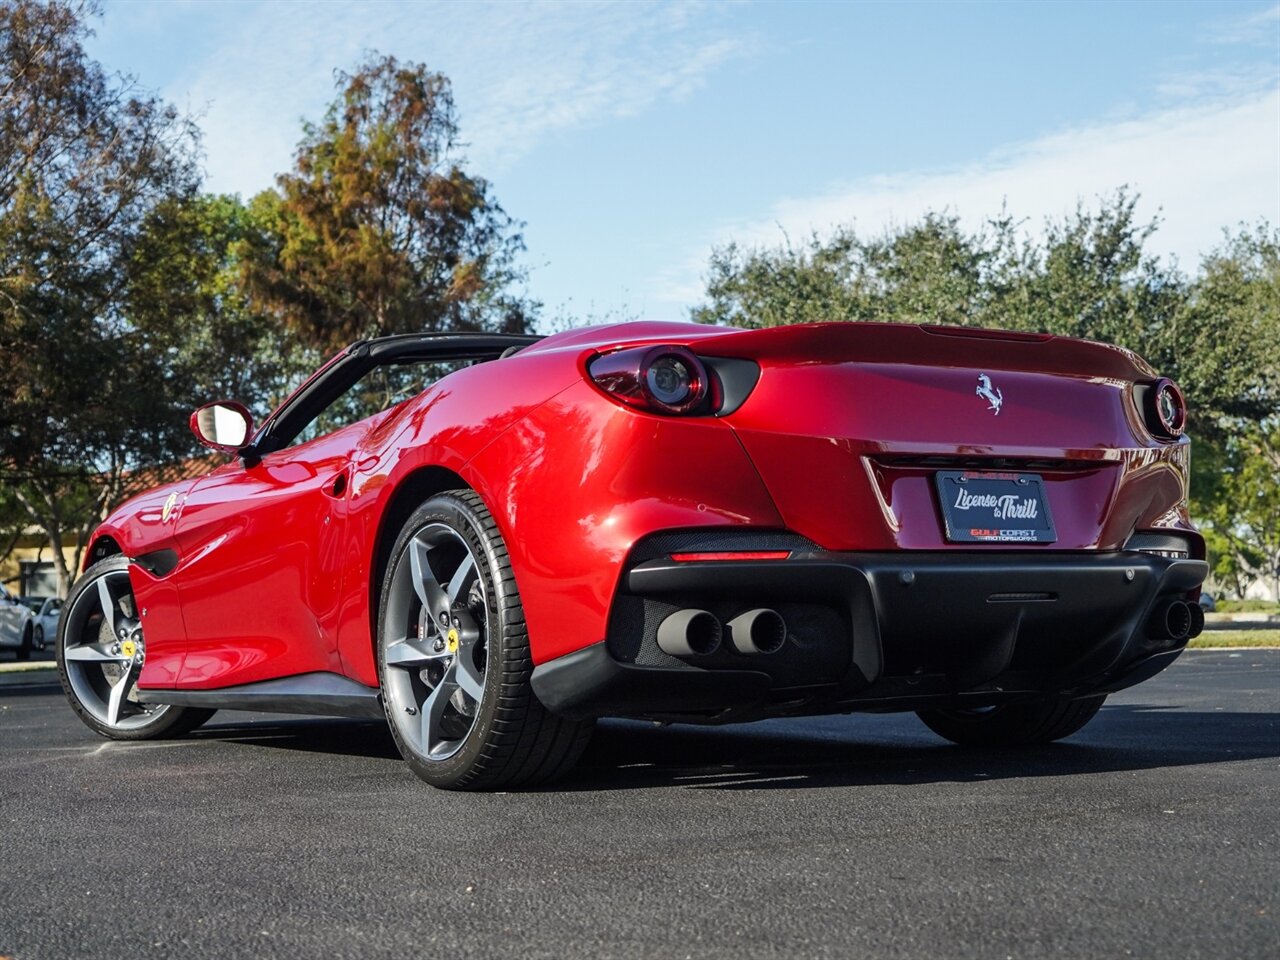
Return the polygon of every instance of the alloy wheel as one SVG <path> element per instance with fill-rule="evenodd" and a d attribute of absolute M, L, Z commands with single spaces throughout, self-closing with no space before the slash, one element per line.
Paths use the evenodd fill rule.
<path fill-rule="evenodd" d="M 65 627 L 62 632 L 63 656 L 67 679 L 77 700 L 92 717 L 108 727 L 123 730 L 137 729 L 157 720 L 170 707 L 138 703 L 137 681 L 145 661 L 145 643 L 126 569 L 104 570 L 92 587 L 81 593 L 65 614 Z"/>
<path fill-rule="evenodd" d="M 439 761 L 452 757 L 459 750 L 474 725 L 484 696 L 487 653 L 487 597 L 474 552 L 463 536 L 444 523 L 430 523 L 409 538 L 395 565 L 384 613 L 385 696 L 400 736 L 426 760 Z"/>

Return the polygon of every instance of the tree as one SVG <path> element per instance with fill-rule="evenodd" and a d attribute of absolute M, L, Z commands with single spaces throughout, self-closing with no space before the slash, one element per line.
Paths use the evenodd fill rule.
<path fill-rule="evenodd" d="M 993 299 L 983 321 L 993 327 L 1032 330 L 1102 341 L 1149 354 L 1155 333 L 1164 327 L 1186 293 L 1182 275 L 1146 249 L 1146 243 L 1158 231 L 1159 221 L 1138 222 L 1134 213 L 1138 197 L 1122 189 L 1092 210 L 1081 204 L 1072 216 L 1045 223 L 1043 241 L 1026 241 L 1021 255 L 1001 274 L 1000 296 Z"/>
<path fill-rule="evenodd" d="M 293 171 L 278 177 L 279 190 L 255 198 L 252 208 L 277 219 L 277 236 L 264 238 L 245 273 L 259 304 L 279 312 L 304 343 L 329 351 L 360 337 L 423 330 L 527 330 L 536 307 L 511 291 L 524 277 L 515 260 L 524 247 L 518 227 L 494 200 L 488 182 L 465 172 L 458 154 L 458 126 L 448 78 L 414 63 L 399 64 L 393 57 L 372 57 L 353 74 L 338 73 L 339 94 L 319 125 L 306 124 Z"/>
<path fill-rule="evenodd" d="M 9 497 L 47 534 L 63 591 L 70 578 L 62 552 L 85 510 L 101 512 L 119 495 L 125 474 L 141 463 L 161 461 L 185 448 L 175 410 L 144 387 L 162 378 L 165 358 L 132 330 L 122 310 L 128 252 L 151 210 L 163 199 L 190 194 L 196 186 L 195 128 L 168 105 L 141 91 L 128 78 L 110 77 L 82 50 L 93 5 L 29 0 L 0 1 L 0 357 L 0 472 Z"/>
<path fill-rule="evenodd" d="M 1221 477 L 1217 486 L 1220 495 L 1203 507 L 1206 535 L 1217 549 L 1212 559 L 1215 578 L 1219 583 L 1232 585 L 1237 596 L 1241 596 L 1248 582 L 1262 578 L 1275 596 L 1280 596 L 1280 418 L 1261 424 L 1245 424 L 1227 442 Z"/>
<path fill-rule="evenodd" d="M 989 280 L 998 262 L 1009 258 L 1012 247 L 1012 223 L 1006 219 L 994 221 L 984 233 L 965 234 L 955 216 L 929 213 L 919 223 L 873 238 L 862 238 L 850 227 L 839 229 L 826 241 L 814 233 L 798 248 L 788 239 L 777 249 L 745 250 L 733 242 L 712 251 L 708 289 L 710 302 L 692 311 L 694 320 L 748 327 L 768 327 L 793 323 L 850 320 L 943 323 L 968 326 L 980 321 L 988 296 Z"/>
<path fill-rule="evenodd" d="M 275 219 L 260 207 L 244 205 L 237 197 L 201 194 L 163 199 L 150 212 L 128 250 L 123 308 L 134 335 L 145 340 L 149 351 L 165 357 L 160 393 L 185 414 L 195 406 L 216 399 L 237 399 L 263 415 L 282 401 L 306 361 L 288 342 L 278 318 L 257 308 L 241 282 L 245 257 L 271 240 Z"/>
<path fill-rule="evenodd" d="M 1168 335 L 1168 349 L 1180 349 L 1182 356 L 1180 375 L 1190 395 L 1205 407 L 1195 411 L 1190 427 L 1198 441 L 1192 463 L 1193 514 L 1203 522 L 1215 581 L 1240 597 L 1252 580 L 1265 576 L 1280 596 L 1280 419 L 1280 233 L 1259 224 L 1230 235 L 1206 259 Z"/>
<path fill-rule="evenodd" d="M 1220 440 L 1239 421 L 1256 423 L 1280 415 L 1280 231 L 1260 224 L 1227 235 L 1221 244 L 1203 260 L 1199 273 L 1170 323 L 1153 337 L 1154 360 L 1177 365 L 1179 383 L 1196 402 L 1194 431 Z"/>

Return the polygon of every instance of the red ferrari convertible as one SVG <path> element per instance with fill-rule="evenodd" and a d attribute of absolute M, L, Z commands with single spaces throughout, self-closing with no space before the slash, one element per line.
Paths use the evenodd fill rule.
<path fill-rule="evenodd" d="M 1129 351 L 1045 335 L 907 325 L 831 323 L 748 331 L 692 324 L 643 322 L 585 329 L 545 337 L 460 333 L 395 336 L 355 343 L 328 362 L 256 429 L 244 407 L 224 400 L 196 410 L 191 426 L 203 443 L 230 456 L 206 477 L 158 488 L 121 507 L 97 529 L 58 630 L 58 665 L 71 706 L 94 731 L 121 740 L 180 735 L 222 708 L 385 718 L 406 761 L 424 780 L 441 787 L 488 788 L 547 780 L 571 768 L 601 715 L 711 724 L 820 713 L 915 711 L 936 733 L 958 743 L 997 746 L 1054 740 L 1072 734 L 1097 713 L 1107 694 L 1155 675 L 1200 631 L 1204 543 L 1188 519 L 1186 411 L 1178 388 Z"/>

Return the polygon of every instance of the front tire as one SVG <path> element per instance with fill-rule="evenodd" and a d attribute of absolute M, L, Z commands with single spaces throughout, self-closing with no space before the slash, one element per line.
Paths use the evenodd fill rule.
<path fill-rule="evenodd" d="M 145 644 L 129 579 L 127 558 L 118 555 L 104 559 L 90 567 L 74 585 L 65 604 L 55 643 L 57 665 L 63 689 L 74 712 L 85 724 L 100 735 L 115 740 L 143 740 L 178 736 L 193 730 L 214 714 L 212 710 L 140 703 L 137 698 L 137 682 L 145 657 Z"/>
<path fill-rule="evenodd" d="M 1096 715 L 1105 701 L 1105 695 L 1073 700 L 1061 697 L 1047 697 L 1026 701 L 1008 703 L 981 709 L 952 709 L 919 711 L 918 716 L 931 730 L 954 743 L 966 746 L 995 747 L 1048 743 L 1064 738 L 1078 731 Z"/>
<path fill-rule="evenodd" d="M 33 633 L 32 628 L 29 623 L 24 629 L 22 640 L 16 652 L 16 660 L 26 660 L 30 658 L 33 647 Z"/>
<path fill-rule="evenodd" d="M 44 630 L 42 625 L 37 625 L 34 630 L 33 639 L 35 649 L 42 651 L 45 649 L 45 639 Z"/>
<path fill-rule="evenodd" d="M 523 611 L 505 544 L 489 511 L 477 494 L 465 489 L 443 493 L 428 500 L 406 522 L 394 546 L 381 592 L 377 653 L 379 679 L 390 729 L 404 759 L 419 777 L 434 786 L 449 789 L 491 789 L 549 781 L 571 769 L 585 748 L 594 724 L 563 719 L 548 712 L 533 694 L 529 681 L 532 665 Z"/>

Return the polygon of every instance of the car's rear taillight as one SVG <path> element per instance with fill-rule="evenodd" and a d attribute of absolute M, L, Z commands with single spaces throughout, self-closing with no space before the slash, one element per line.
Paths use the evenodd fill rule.
<path fill-rule="evenodd" d="M 712 381 L 703 362 L 687 348 L 672 345 L 625 349 L 593 358 L 588 365 L 589 375 L 596 385 L 622 402 L 652 412 L 675 415 L 707 412 L 712 398 Z"/>
<path fill-rule="evenodd" d="M 1175 440 L 1181 437 L 1185 431 L 1187 416 L 1186 404 L 1181 391 L 1173 381 L 1167 378 L 1160 378 L 1145 388 L 1142 398 L 1144 415 L 1151 433 L 1158 438 L 1168 440 Z"/>

